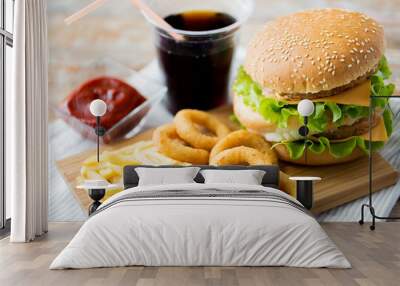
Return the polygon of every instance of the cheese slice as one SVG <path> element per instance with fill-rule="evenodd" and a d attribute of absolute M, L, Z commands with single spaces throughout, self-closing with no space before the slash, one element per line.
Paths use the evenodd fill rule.
<path fill-rule="evenodd" d="M 367 80 L 361 84 L 357 85 L 357 86 L 342 92 L 333 96 L 325 97 L 311 100 L 314 102 L 331 102 L 339 104 L 348 105 L 369 106 L 370 95 L 371 91 L 371 84 L 370 80 Z M 277 95 L 273 95 L 273 97 L 281 101 L 287 102 L 289 104 L 298 104 L 299 100 L 288 100 Z M 270 94 L 266 96 L 271 96 Z"/>
<path fill-rule="evenodd" d="M 384 120 L 382 118 L 379 123 L 373 128 L 372 128 L 371 132 L 372 138 L 371 136 L 372 141 L 376 142 L 377 141 L 386 141 L 388 138 L 387 132 L 384 124 Z M 366 140 L 369 140 L 369 132 L 366 133 L 360 136 L 361 137 Z"/>

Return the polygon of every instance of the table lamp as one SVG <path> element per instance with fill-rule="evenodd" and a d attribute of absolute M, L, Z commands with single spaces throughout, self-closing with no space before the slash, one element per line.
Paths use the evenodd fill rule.
<path fill-rule="evenodd" d="M 97 136 L 97 162 L 99 162 L 100 137 L 104 135 L 106 130 L 100 125 L 100 118 L 105 114 L 107 110 L 107 106 L 105 102 L 104 101 L 100 99 L 96 99 L 91 102 L 90 107 L 90 111 L 92 115 L 96 117 L 96 125 L 95 132 Z"/>
<path fill-rule="evenodd" d="M 95 212 L 101 204 L 100 200 L 105 196 L 106 189 L 112 187 L 108 182 L 101 180 L 86 180 L 83 185 L 76 186 L 77 188 L 84 189 L 88 190 L 88 194 L 93 201 L 93 202 L 89 207 L 89 215 Z M 96 117 L 96 123 L 95 132 L 97 136 L 97 162 L 99 163 L 100 159 L 99 152 L 100 146 L 100 136 L 104 135 L 106 131 L 100 124 L 100 118 L 107 112 L 107 105 L 103 100 L 97 99 L 90 102 L 90 113 Z"/>
<path fill-rule="evenodd" d="M 313 205 L 313 182 L 322 179 L 319 177 L 289 177 L 290 180 L 296 181 L 296 199 L 302 203 L 307 209 L 311 209 Z M 304 119 L 304 125 L 300 127 L 298 131 L 300 135 L 304 137 L 304 144 L 307 144 L 306 138 L 309 133 L 309 129 L 307 125 L 308 123 L 308 117 L 312 115 L 315 109 L 314 104 L 311 100 L 305 99 L 300 101 L 297 108 L 298 112 Z M 305 146 L 305 161 L 307 161 L 307 146 Z"/>

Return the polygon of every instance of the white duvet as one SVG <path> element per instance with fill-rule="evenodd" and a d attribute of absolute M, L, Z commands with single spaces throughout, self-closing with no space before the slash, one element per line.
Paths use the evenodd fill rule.
<path fill-rule="evenodd" d="M 297 202 L 289 196 L 275 189 L 260 186 L 216 184 L 181 184 L 175 185 L 137 187 L 126 190 L 114 196 L 102 205 L 103 210 L 88 219 L 73 239 L 51 264 L 50 269 L 106 267 L 126 266 L 131 265 L 160 266 L 279 266 L 349 268 L 350 264 L 313 217 L 293 206 L 278 201 L 253 198 L 237 198 L 233 197 L 219 198 L 208 197 L 158 198 L 122 201 L 115 203 L 120 198 L 135 192 L 181 190 L 201 191 L 206 192 L 211 189 L 221 191 L 260 190 Z"/>

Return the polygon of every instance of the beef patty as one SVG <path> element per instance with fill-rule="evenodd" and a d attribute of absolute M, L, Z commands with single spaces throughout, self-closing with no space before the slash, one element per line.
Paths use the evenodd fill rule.
<path fill-rule="evenodd" d="M 349 137 L 362 135 L 368 132 L 369 126 L 369 121 L 368 117 L 366 118 L 362 118 L 357 121 L 352 125 L 347 125 L 341 126 L 337 128 L 329 130 L 321 134 L 321 136 L 327 137 L 329 139 L 342 139 L 349 138 Z M 375 112 L 372 116 L 372 120 L 371 124 L 372 128 L 376 126 L 377 126 L 381 119 L 381 114 L 377 112 Z"/>

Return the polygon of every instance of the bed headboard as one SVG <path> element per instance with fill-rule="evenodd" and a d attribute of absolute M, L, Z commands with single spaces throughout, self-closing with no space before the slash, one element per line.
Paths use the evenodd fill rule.
<path fill-rule="evenodd" d="M 279 167 L 270 165 L 250 166 L 241 166 L 237 165 L 231 166 L 220 166 L 198 165 L 194 165 L 195 167 L 199 167 L 203 170 L 208 169 L 234 170 L 262 170 L 266 172 L 264 176 L 261 185 L 278 189 L 279 183 Z M 180 168 L 186 166 L 170 166 L 172 165 L 164 166 L 156 166 L 138 165 L 136 166 L 128 166 L 124 167 L 123 177 L 124 189 L 135 187 L 138 185 L 139 178 L 135 170 L 137 167 L 160 168 L 165 167 L 172 168 Z M 195 177 L 195 181 L 199 183 L 203 183 L 204 179 L 200 173 Z"/>

